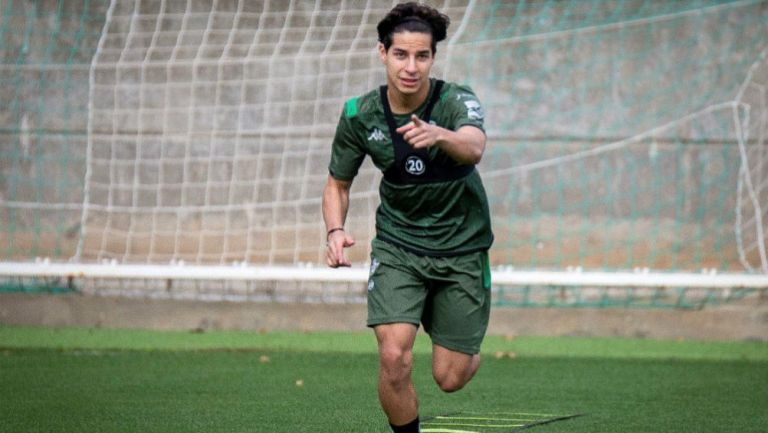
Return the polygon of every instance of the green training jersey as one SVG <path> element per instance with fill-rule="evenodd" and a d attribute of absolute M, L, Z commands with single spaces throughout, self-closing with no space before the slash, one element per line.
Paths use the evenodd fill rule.
<path fill-rule="evenodd" d="M 382 178 L 379 190 L 380 202 L 376 216 L 377 238 L 421 255 L 444 256 L 457 255 L 488 249 L 493 241 L 487 197 L 478 172 L 473 169 L 470 174 L 457 180 L 410 184 L 394 184 Z M 366 155 L 370 156 L 375 166 L 383 172 L 395 162 L 395 154 L 379 90 L 378 89 L 347 101 L 336 130 L 329 167 L 330 175 L 339 180 L 351 181 L 356 175 Z M 430 117 L 430 122 L 452 131 L 468 124 L 483 130 L 484 113 L 478 99 L 469 87 L 446 82 Z M 429 160 L 457 167 L 461 166 L 437 146 L 431 146 L 428 150 Z M 411 114 L 422 115 L 435 87 L 435 80 L 430 78 L 430 94 L 422 105 L 412 113 L 393 116 L 398 127 L 409 122 Z"/>

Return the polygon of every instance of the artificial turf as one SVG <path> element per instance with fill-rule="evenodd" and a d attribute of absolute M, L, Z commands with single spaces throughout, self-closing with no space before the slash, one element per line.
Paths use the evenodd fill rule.
<path fill-rule="evenodd" d="M 376 399 L 376 358 L 374 338 L 368 333 L 276 333 L 218 332 L 204 333 L 0 327 L 0 432 L 239 432 L 386 433 L 386 422 Z M 428 340 L 421 336 L 417 345 L 414 377 L 424 417 L 456 413 L 501 414 L 508 413 L 585 414 L 577 418 L 531 428 L 537 432 L 765 432 L 768 425 L 768 343 L 712 342 L 561 338 L 519 338 L 489 337 L 485 345 L 482 370 L 464 390 L 454 394 L 442 394 L 431 381 Z M 467 431 L 489 431 L 480 427 L 455 427 Z"/>

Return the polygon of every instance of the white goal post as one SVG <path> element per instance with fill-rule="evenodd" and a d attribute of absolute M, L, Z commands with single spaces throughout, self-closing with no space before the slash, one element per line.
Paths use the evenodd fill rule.
<path fill-rule="evenodd" d="M 338 268 L 279 266 L 250 266 L 237 264 L 230 266 L 208 266 L 179 264 L 171 265 L 81 264 L 53 263 L 43 260 L 36 263 L 16 262 L 0 262 L 0 275 L 31 278 L 95 279 L 106 278 L 133 280 L 264 281 L 317 282 L 349 282 L 363 284 L 368 280 L 368 268 Z M 768 289 L 768 275 L 754 274 L 719 274 L 711 270 L 704 270 L 700 273 L 662 273 L 639 269 L 634 272 L 598 272 L 575 269 L 567 271 L 532 271 L 499 269 L 491 271 L 494 285 L 509 286 L 572 286 L 595 287 L 632 287 L 651 288 L 684 287 L 710 289 Z"/>

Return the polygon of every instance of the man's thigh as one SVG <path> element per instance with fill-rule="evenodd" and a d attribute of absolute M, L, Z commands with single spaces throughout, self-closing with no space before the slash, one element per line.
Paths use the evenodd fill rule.
<path fill-rule="evenodd" d="M 438 259 L 440 275 L 431 284 L 422 320 L 425 329 L 430 335 L 434 343 L 450 350 L 472 355 L 479 352 L 481 343 L 487 330 L 491 304 L 490 273 L 487 252 L 484 251 L 461 256 Z"/>
<path fill-rule="evenodd" d="M 395 323 L 408 323 L 418 326 L 421 320 L 427 295 L 427 290 L 423 279 L 418 271 L 419 263 L 415 263 L 419 258 L 407 253 L 396 247 L 381 241 L 374 240 L 372 244 L 371 267 L 368 284 L 368 317 L 367 324 L 371 327 L 382 324 Z"/>

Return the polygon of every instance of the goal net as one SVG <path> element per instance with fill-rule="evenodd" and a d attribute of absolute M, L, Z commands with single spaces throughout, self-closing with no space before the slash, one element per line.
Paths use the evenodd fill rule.
<path fill-rule="evenodd" d="M 376 51 L 376 24 L 396 2 L 328 0 L 144 0 L 73 2 L 30 2 L 3 0 L 0 21 L 0 129 L 0 259 L 12 263 L 40 258 L 77 263 L 232 265 L 323 266 L 325 238 L 319 205 L 336 122 L 346 100 L 380 85 L 385 79 Z M 471 85 L 485 106 L 488 148 L 479 168 L 489 195 L 496 239 L 491 255 L 495 269 L 618 272 L 768 273 L 766 246 L 768 223 L 768 64 L 767 1 L 535 1 L 445 0 L 430 2 L 452 18 L 448 40 L 439 45 L 434 76 Z M 367 161 L 353 185 L 347 226 L 359 245 L 349 251 L 354 264 L 363 267 L 373 234 L 379 172 Z"/>

